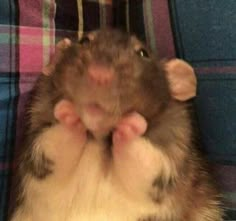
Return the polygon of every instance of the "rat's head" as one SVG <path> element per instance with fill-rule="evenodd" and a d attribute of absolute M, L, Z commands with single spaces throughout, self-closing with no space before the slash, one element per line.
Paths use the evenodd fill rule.
<path fill-rule="evenodd" d="M 72 43 L 65 49 L 56 63 L 54 77 L 57 86 L 67 98 L 73 101 L 77 108 L 79 114 L 86 127 L 94 133 L 106 133 L 114 127 L 122 115 L 131 111 L 136 111 L 143 115 L 147 120 L 151 120 L 152 117 L 164 109 L 172 98 L 171 94 L 170 85 L 163 63 L 160 63 L 142 43 L 135 37 L 116 30 L 104 30 L 92 32 L 85 36 L 77 43 Z"/>

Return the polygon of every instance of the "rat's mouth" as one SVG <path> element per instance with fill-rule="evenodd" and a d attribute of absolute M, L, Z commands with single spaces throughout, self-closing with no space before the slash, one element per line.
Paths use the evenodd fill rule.
<path fill-rule="evenodd" d="M 84 111 L 88 113 L 86 114 L 93 115 L 96 117 L 101 117 L 101 116 L 109 113 L 105 110 L 106 109 L 99 104 L 97 103 L 89 103 L 87 104 L 86 104 L 84 108 L 86 110 Z"/>
<path fill-rule="evenodd" d="M 110 112 L 104 107 L 100 104 L 95 102 L 91 102 L 83 105 L 81 119 L 83 122 L 86 128 L 92 132 L 94 134 L 107 134 L 111 129 L 111 120 L 112 116 Z"/>

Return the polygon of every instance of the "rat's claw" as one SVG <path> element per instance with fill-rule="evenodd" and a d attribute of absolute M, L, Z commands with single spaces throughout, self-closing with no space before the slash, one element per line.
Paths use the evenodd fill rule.
<path fill-rule="evenodd" d="M 134 139 L 142 135 L 146 132 L 147 128 L 147 122 L 143 116 L 136 112 L 133 112 L 123 117 L 117 125 L 115 132 L 114 130 L 113 139 L 113 145 L 115 146 L 119 145 L 118 146 L 131 142 Z"/>
<path fill-rule="evenodd" d="M 78 125 L 76 124 L 81 124 L 80 118 L 78 116 L 75 110 L 74 104 L 69 101 L 65 100 L 62 100 L 58 103 L 57 103 L 54 109 L 54 115 L 55 117 L 59 122 L 60 123 L 67 127 L 72 127 Z"/>

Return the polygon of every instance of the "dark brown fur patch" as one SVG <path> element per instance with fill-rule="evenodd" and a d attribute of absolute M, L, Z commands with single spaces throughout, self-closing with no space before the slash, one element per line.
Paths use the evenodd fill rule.
<path fill-rule="evenodd" d="M 27 163 L 26 164 L 26 170 L 28 170 L 31 175 L 38 179 L 44 179 L 48 176 L 53 172 L 52 165 L 53 167 L 53 162 L 49 159 L 46 157 L 44 153 L 41 153 L 40 156 L 37 156 L 38 160 L 38 162 L 35 161 L 32 157 L 33 156 L 27 156 L 27 158 L 25 159 Z"/>

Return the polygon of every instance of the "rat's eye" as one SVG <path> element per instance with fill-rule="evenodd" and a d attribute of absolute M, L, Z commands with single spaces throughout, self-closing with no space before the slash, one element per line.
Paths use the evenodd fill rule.
<path fill-rule="evenodd" d="M 79 44 L 86 44 L 90 43 L 90 39 L 86 36 L 84 37 L 83 37 L 79 40 Z"/>
<path fill-rule="evenodd" d="M 149 54 L 148 53 L 145 49 L 142 48 L 136 51 L 136 52 L 138 56 L 142 57 L 149 58 Z"/>

